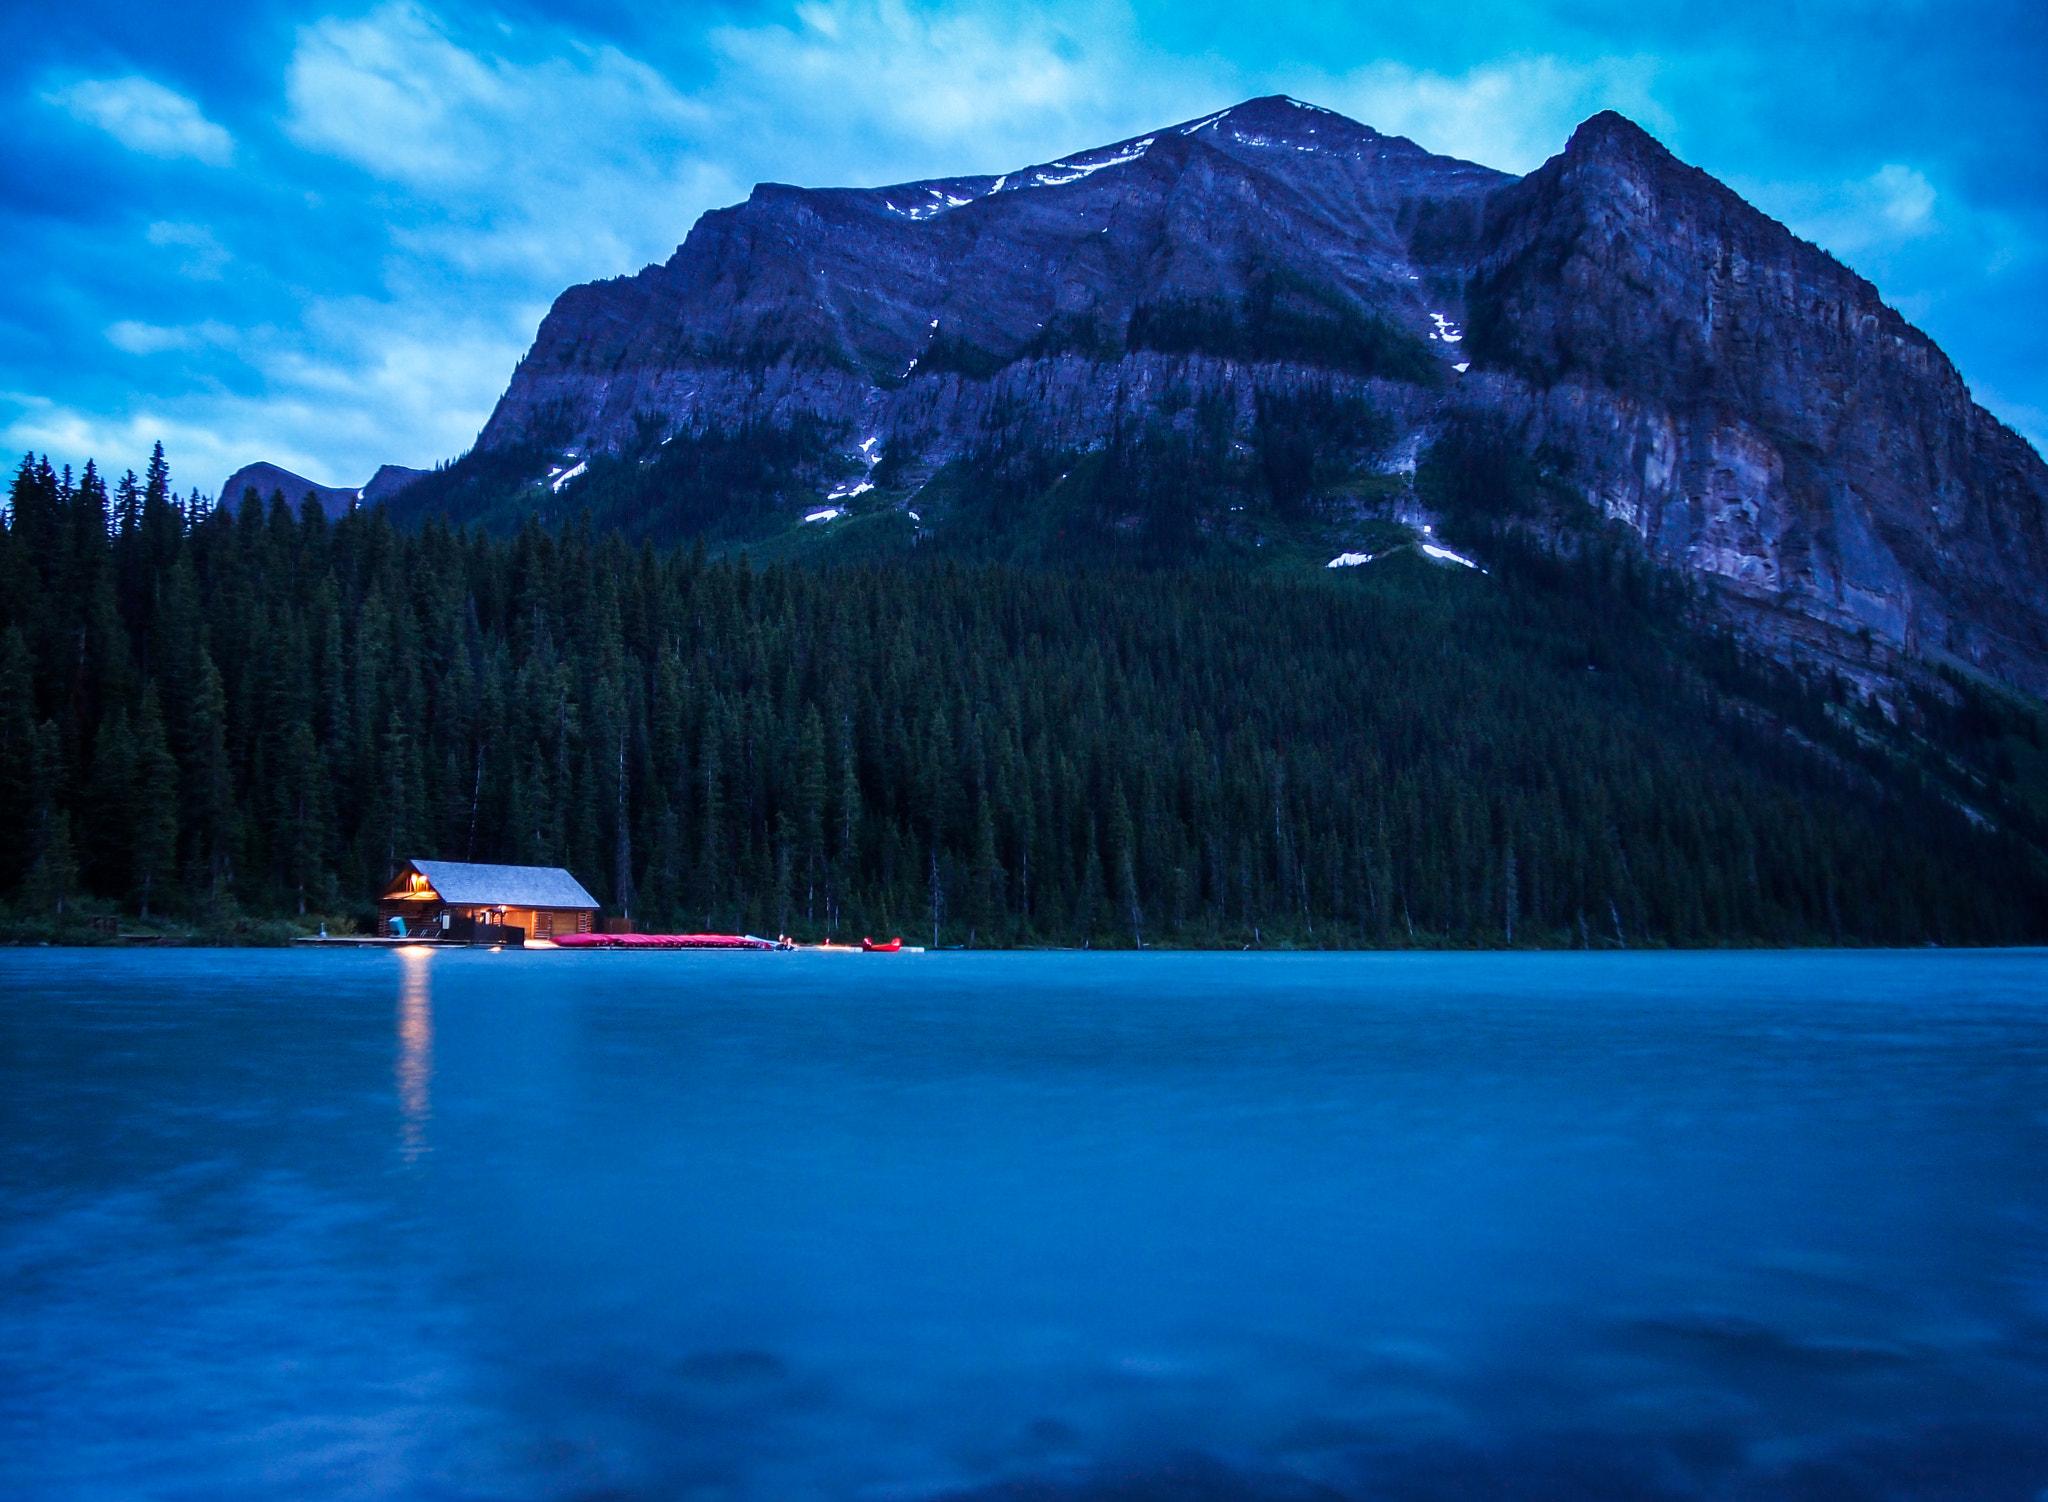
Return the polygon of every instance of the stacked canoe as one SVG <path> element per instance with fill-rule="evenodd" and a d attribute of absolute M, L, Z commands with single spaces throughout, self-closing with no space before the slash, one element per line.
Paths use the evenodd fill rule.
<path fill-rule="evenodd" d="M 580 933 L 558 936 L 554 941 L 558 947 L 571 948 L 676 950 L 681 949 L 731 949 L 770 950 L 778 947 L 774 941 L 748 935 L 707 934 L 620 934 Z"/>

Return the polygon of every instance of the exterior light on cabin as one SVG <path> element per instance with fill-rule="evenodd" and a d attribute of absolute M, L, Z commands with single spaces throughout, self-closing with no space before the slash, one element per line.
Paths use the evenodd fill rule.
<path fill-rule="evenodd" d="M 559 932 L 587 933 L 593 928 L 599 903 L 564 869 L 420 860 L 406 862 L 380 900 L 380 916 L 387 924 L 403 920 L 408 930 L 434 928 L 429 937 L 470 939 L 473 924 L 518 931 L 524 940 L 550 940 Z"/>

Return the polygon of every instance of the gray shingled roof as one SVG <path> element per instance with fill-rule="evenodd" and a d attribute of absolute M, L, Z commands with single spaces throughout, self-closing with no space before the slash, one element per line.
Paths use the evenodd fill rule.
<path fill-rule="evenodd" d="M 445 903 L 461 905 L 596 909 L 600 905 L 566 869 L 523 866 L 416 860 L 409 863 L 426 878 Z"/>

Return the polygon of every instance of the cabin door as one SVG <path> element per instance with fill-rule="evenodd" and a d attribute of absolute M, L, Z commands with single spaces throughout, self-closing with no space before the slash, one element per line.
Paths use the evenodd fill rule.
<path fill-rule="evenodd" d="M 554 914 L 550 912 L 536 911 L 533 920 L 533 937 L 540 940 L 552 940 L 553 934 Z"/>

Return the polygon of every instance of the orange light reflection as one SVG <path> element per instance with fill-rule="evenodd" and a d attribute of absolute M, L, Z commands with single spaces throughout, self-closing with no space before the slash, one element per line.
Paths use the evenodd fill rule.
<path fill-rule="evenodd" d="M 433 1026 L 429 986 L 430 950 L 407 947 L 399 950 L 402 968 L 398 1015 L 398 1050 L 395 1073 L 401 1117 L 400 1148 L 405 1161 L 412 1164 L 428 1151 L 427 1128 L 431 1115 L 431 1094 Z"/>

